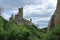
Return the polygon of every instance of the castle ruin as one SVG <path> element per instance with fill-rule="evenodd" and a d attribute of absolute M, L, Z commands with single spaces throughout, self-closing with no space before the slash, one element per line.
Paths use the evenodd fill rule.
<path fill-rule="evenodd" d="M 13 19 L 14 19 L 15 22 L 19 25 L 32 25 L 32 19 L 30 19 L 30 21 L 25 19 L 24 17 L 23 19 L 23 7 L 22 7 L 18 9 L 18 14 L 14 16 L 16 17 L 13 18 L 13 14 L 10 19 L 10 20 Z"/>

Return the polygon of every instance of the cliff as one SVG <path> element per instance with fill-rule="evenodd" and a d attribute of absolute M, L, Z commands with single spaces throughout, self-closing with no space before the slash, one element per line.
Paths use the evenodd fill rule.
<path fill-rule="evenodd" d="M 60 24 L 60 0 L 57 0 L 57 6 L 55 11 L 51 18 L 51 20 L 50 20 L 48 25 L 48 29 L 49 31 L 52 27 L 59 26 Z"/>

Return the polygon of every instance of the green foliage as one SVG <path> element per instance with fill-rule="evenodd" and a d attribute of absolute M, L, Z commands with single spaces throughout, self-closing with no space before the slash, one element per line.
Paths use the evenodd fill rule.
<path fill-rule="evenodd" d="M 45 29 L 39 29 L 34 25 L 17 25 L 14 21 L 13 19 L 9 21 L 9 22 L 5 20 L 0 16 L 0 40 L 60 40 L 60 26 L 54 27 L 56 28 L 51 29 L 51 31 L 47 33 L 46 27 Z"/>
<path fill-rule="evenodd" d="M 3 27 L 4 25 L 4 20 L 0 15 L 0 27 Z"/>
<path fill-rule="evenodd" d="M 56 26 L 58 27 L 53 28 L 51 31 L 46 34 L 45 33 L 45 37 L 44 34 L 42 40 L 60 40 L 60 26 Z"/>
<path fill-rule="evenodd" d="M 8 22 L 1 17 L 0 18 L 0 40 L 38 40 L 40 39 L 40 33 L 37 28 L 36 26 L 32 25 L 18 25 L 13 21 L 15 20 L 11 20 Z M 32 39 L 32 38 L 33 38 L 34 39 Z"/>
<path fill-rule="evenodd" d="M 55 27 L 54 29 L 51 29 L 53 30 L 49 32 L 48 35 L 49 38 L 47 39 L 56 40 L 60 40 L 60 26 Z"/>

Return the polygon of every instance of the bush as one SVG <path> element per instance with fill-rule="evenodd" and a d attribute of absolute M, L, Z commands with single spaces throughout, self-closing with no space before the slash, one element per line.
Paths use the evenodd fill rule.
<path fill-rule="evenodd" d="M 46 33 L 43 34 L 42 39 L 43 40 L 60 40 L 60 26 L 56 26 L 58 27 L 55 27 L 49 32 L 45 34 Z"/>

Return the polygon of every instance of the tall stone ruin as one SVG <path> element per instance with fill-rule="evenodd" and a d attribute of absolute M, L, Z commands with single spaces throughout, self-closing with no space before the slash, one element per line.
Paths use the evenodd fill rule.
<path fill-rule="evenodd" d="M 33 23 L 32 24 L 32 19 L 30 19 L 30 21 L 25 19 L 24 17 L 23 19 L 23 7 L 19 8 L 18 11 L 17 16 L 16 14 L 14 19 L 12 14 L 12 17 L 11 15 L 10 21 L 12 19 L 19 25 L 32 25 Z"/>

